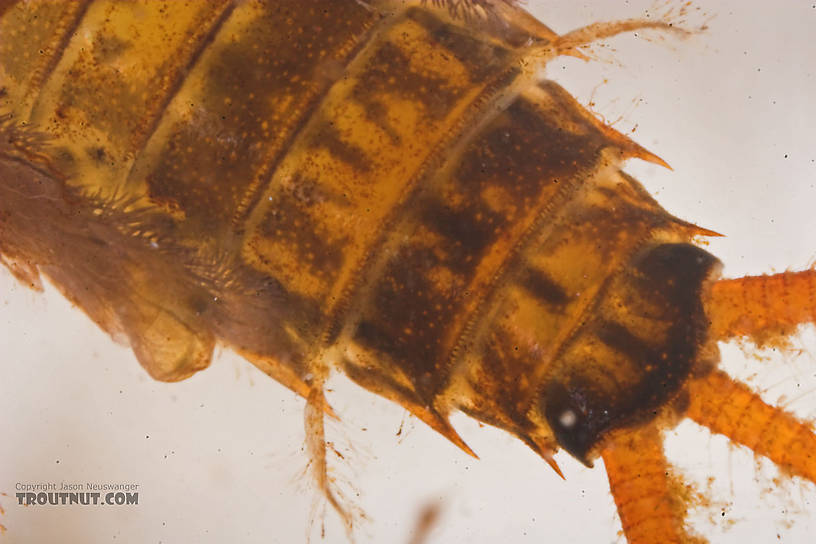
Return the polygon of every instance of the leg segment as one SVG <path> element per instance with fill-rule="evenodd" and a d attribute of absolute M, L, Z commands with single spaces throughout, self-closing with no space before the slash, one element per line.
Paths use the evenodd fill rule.
<path fill-rule="evenodd" d="M 612 492 L 628 544 L 682 544 L 705 541 L 688 535 L 684 527 L 685 507 L 675 485 L 669 477 L 669 467 L 663 452 L 662 438 L 657 427 L 651 424 L 633 429 L 622 429 L 612 434 L 603 449 L 602 454 Z"/>
<path fill-rule="evenodd" d="M 752 276 L 718 281 L 713 284 L 708 299 L 704 301 L 707 315 L 711 321 L 710 334 L 714 340 L 725 340 L 736 337 L 748 337 L 760 346 L 789 335 L 802 323 L 816 322 L 816 269 L 798 272 L 786 272 L 774 275 Z"/>
<path fill-rule="evenodd" d="M 342 503 L 333 486 L 334 480 L 329 474 L 327 460 L 327 445 L 325 437 L 324 417 L 327 413 L 328 407 L 321 384 L 313 387 L 307 397 L 307 403 L 305 409 L 305 428 L 307 449 L 310 461 L 309 466 L 318 489 L 342 520 L 351 539 L 351 533 L 353 526 L 353 515 Z"/>
<path fill-rule="evenodd" d="M 568 54 L 579 48 L 596 41 L 615 36 L 624 32 L 645 29 L 656 29 L 664 31 L 677 33 L 684 36 L 691 33 L 666 21 L 654 21 L 639 19 L 629 19 L 631 20 L 595 23 L 569 32 L 557 38 L 554 43 L 554 47 L 561 54 Z"/>
<path fill-rule="evenodd" d="M 768 405 L 745 385 L 735 381 L 722 371 L 715 371 L 703 378 L 689 383 L 690 403 L 687 416 L 698 423 L 770 459 L 785 471 L 808 479 L 816 483 L 816 436 L 811 425 L 799 421 L 792 415 L 779 408 Z"/>

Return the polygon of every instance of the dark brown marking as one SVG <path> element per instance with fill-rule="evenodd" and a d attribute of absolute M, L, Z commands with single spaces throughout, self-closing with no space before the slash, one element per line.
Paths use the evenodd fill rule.
<path fill-rule="evenodd" d="M 327 150 L 334 156 L 352 167 L 357 171 L 362 173 L 370 170 L 371 166 L 370 162 L 363 149 L 344 139 L 340 133 L 334 126 L 332 121 L 324 121 L 311 137 L 311 145 L 315 148 L 323 148 Z"/>
<path fill-rule="evenodd" d="M 88 156 L 98 164 L 112 164 L 111 158 L 108 154 L 103 146 L 94 146 L 86 150 Z"/>
<path fill-rule="evenodd" d="M 308 268 L 314 276 L 325 278 L 333 278 L 343 265 L 344 257 L 342 248 L 345 244 L 343 240 L 334 240 L 316 224 L 303 208 L 303 204 L 294 196 L 286 192 L 280 192 L 271 203 L 270 209 L 260 226 L 262 236 L 279 244 L 284 244 L 294 249 L 299 256 L 299 263 Z"/>
<path fill-rule="evenodd" d="M 427 400 L 430 394 L 445 377 L 442 343 L 449 322 L 459 306 L 459 299 L 466 294 L 455 290 L 440 293 L 429 279 L 431 270 L 441 264 L 432 248 L 403 251 L 390 262 L 385 273 L 375 287 L 371 299 L 374 313 L 359 324 L 355 334 L 355 339 L 398 364 L 405 374 L 415 381 L 417 392 Z"/>
<path fill-rule="evenodd" d="M 484 81 L 505 68 L 510 52 L 485 40 L 478 39 L 468 33 L 461 28 L 444 22 L 430 12 L 416 8 L 408 9 L 407 17 L 417 22 L 427 30 L 431 39 L 441 46 L 467 68 L 473 81 Z"/>
<path fill-rule="evenodd" d="M 451 326 L 471 296 L 484 297 L 485 293 L 465 293 L 484 254 L 511 225 L 540 210 L 542 191 L 554 196 L 562 185 L 570 183 L 580 174 L 580 169 L 593 164 L 608 141 L 592 124 L 577 115 L 574 120 L 581 128 L 574 132 L 565 130 L 540 107 L 520 98 L 492 121 L 468 146 L 454 172 L 433 195 L 419 194 L 407 208 L 417 210 L 413 219 L 442 238 L 430 248 L 419 234 L 407 240 L 389 261 L 384 273 L 372 287 L 369 308 L 355 334 L 355 339 L 401 367 L 406 375 L 415 380 L 416 391 L 428 399 L 448 381 Z M 492 210 L 483 199 L 482 192 L 495 187 L 507 192 L 516 210 L 502 213 Z M 558 286 L 547 285 L 543 278 L 537 286 L 531 282 L 528 287 L 539 290 L 539 295 L 547 301 L 565 303 L 569 298 Z M 433 270 L 440 269 L 449 275 L 451 285 L 443 293 L 429 278 Z M 458 207 L 451 206 L 436 194 L 455 195 L 462 204 Z"/>
<path fill-rule="evenodd" d="M 505 223 L 504 218 L 476 202 L 460 210 L 455 210 L 438 200 L 430 200 L 419 203 L 422 210 L 420 220 L 425 225 L 446 238 L 443 248 L 445 253 L 444 263 L 467 277 L 471 275 L 483 252 L 490 246 Z"/>
<path fill-rule="evenodd" d="M 469 147 L 461 162 L 456 176 L 469 190 L 467 194 L 473 196 L 485 187 L 500 182 L 503 189 L 508 192 L 519 207 L 529 206 L 547 185 L 556 185 L 575 175 L 577 169 L 594 164 L 598 153 L 609 141 L 597 130 L 587 130 L 587 134 L 577 134 L 566 131 L 543 110 L 523 98 L 519 98 L 500 116 L 492 123 L 490 129 Z M 581 122 L 580 118 L 573 121 Z"/>
<path fill-rule="evenodd" d="M 350 28 L 356 23 L 360 26 L 356 35 L 352 32 L 347 35 L 334 31 L 332 36 L 328 38 L 336 47 L 349 46 L 344 57 L 335 56 L 317 63 L 312 74 L 312 80 L 319 85 L 318 91 L 306 102 L 302 105 L 301 116 L 293 122 L 281 145 L 281 149 L 289 149 L 295 139 L 302 129 L 309 121 L 311 116 L 335 81 L 345 76 L 348 60 L 354 58 L 365 45 L 374 21 L 362 6 L 349 3 L 342 6 L 333 6 L 332 10 L 324 9 L 322 14 L 332 16 L 335 21 L 343 21 L 345 25 Z M 263 183 L 246 194 L 232 221 L 236 228 L 241 229 L 245 221 L 264 193 L 262 189 L 267 184 Z M 280 153 L 268 160 L 269 177 L 286 154 Z M 314 30 L 324 30 L 319 24 Z M 361 17 L 359 22 L 354 21 L 354 17 Z M 296 69 L 300 66 L 296 63 L 291 68 Z M 267 177 L 266 182 L 271 178 Z"/>
<path fill-rule="evenodd" d="M 644 366 L 648 364 L 657 362 L 655 358 L 659 352 L 661 346 L 652 346 L 632 332 L 623 325 L 619 323 L 608 321 L 600 323 L 597 327 L 597 336 L 603 343 L 624 355 L 626 359 L 640 365 Z"/>
<path fill-rule="evenodd" d="M 385 41 L 369 61 L 352 93 L 352 97 L 368 108 L 372 108 L 373 119 L 386 130 L 388 130 L 388 122 L 384 116 L 376 116 L 377 111 L 384 113 L 388 110 L 380 103 L 384 96 L 392 93 L 407 99 L 417 105 L 422 107 L 428 117 L 435 119 L 442 119 L 448 115 L 452 107 L 461 96 L 463 89 L 451 87 L 448 81 L 438 76 L 413 71 L 408 57 L 393 43 Z"/>
<path fill-rule="evenodd" d="M 561 446 L 587 464 L 587 454 L 609 430 L 652 419 L 658 410 L 674 397 L 691 375 L 700 347 L 704 344 L 708 323 L 701 304 L 701 286 L 717 260 L 705 251 L 689 244 L 662 244 L 645 249 L 633 257 L 622 280 L 641 297 L 656 300 L 666 311 L 665 319 L 651 322 L 656 329 L 642 332 L 657 338 L 654 342 L 644 340 L 625 325 L 600 318 L 587 326 L 584 334 L 592 334 L 621 355 L 625 363 L 603 358 L 595 360 L 593 365 L 574 366 L 566 375 L 554 378 L 543 387 L 544 412 Z M 565 426 L 561 417 L 567 410 L 575 416 L 572 424 Z M 628 365 L 639 370 L 630 374 L 619 369 Z M 665 335 L 657 332 L 665 323 Z M 600 374 L 614 379 L 598 380 Z M 628 304 L 636 308 L 637 300 Z"/>
<path fill-rule="evenodd" d="M 522 274 L 518 283 L 538 300 L 550 306 L 562 307 L 570 301 L 570 298 L 563 288 L 548 276 L 546 272 L 528 268 Z"/>
<path fill-rule="evenodd" d="M 356 52 L 356 48 L 342 49 L 343 58 L 336 58 L 338 45 L 345 45 L 370 25 L 370 14 L 354 2 L 338 4 L 331 9 L 304 9 L 301 1 L 287 0 L 267 5 L 264 14 L 250 23 L 236 40 L 214 40 L 207 48 L 207 64 L 203 65 L 205 92 L 193 118 L 176 126 L 158 157 L 151 158 L 148 178 L 152 195 L 158 199 L 175 201 L 191 221 L 197 222 L 203 229 L 216 230 L 229 221 L 240 228 L 239 218 L 253 209 L 287 148 L 310 117 L 335 78 L 342 77 L 347 58 Z M 271 99 L 291 97 L 294 102 L 285 106 Z M 325 70 L 325 63 L 342 65 L 338 70 Z M 279 28 L 280 32 L 269 33 L 269 28 Z M 189 156 L 188 149 L 196 149 L 195 155 Z M 346 24 L 335 27 L 339 20 Z M 262 172 L 264 178 L 255 180 Z"/>

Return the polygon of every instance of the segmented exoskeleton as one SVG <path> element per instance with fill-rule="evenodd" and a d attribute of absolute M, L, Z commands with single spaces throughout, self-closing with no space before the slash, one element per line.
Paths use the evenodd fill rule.
<path fill-rule="evenodd" d="M 619 166 L 626 158 L 663 161 L 597 120 L 556 83 L 537 80 L 536 68 L 599 37 L 641 27 L 669 28 L 669 23 L 636 21 L 596 25 L 559 37 L 512 2 L 447 3 L 443 6 L 346 0 L 330 2 L 124 4 L 100 1 L 70 4 L 22 2 L 5 5 L 0 27 L 3 123 L 0 162 L 0 250 L 11 271 L 33 286 L 42 272 L 106 331 L 126 336 L 143 366 L 157 380 L 178 381 L 207 366 L 216 342 L 234 348 L 268 374 L 305 398 L 308 439 L 314 477 L 329 501 L 350 525 L 351 516 L 332 491 L 325 460 L 323 383 L 331 369 L 400 404 L 470 454 L 470 449 L 447 421 L 455 409 L 515 434 L 558 470 L 551 453 L 561 447 L 586 464 L 602 454 L 629 542 L 661 542 L 685 538 L 681 513 L 667 483 L 658 430 L 686 415 L 811 479 L 810 428 L 769 407 L 717 370 L 717 339 L 782 333 L 814 317 L 812 272 L 715 282 L 718 261 L 690 242 L 711 232 L 670 216 Z M 781 429 L 779 442 L 762 434 L 769 416 Z M 741 402 L 739 414 L 723 419 L 715 416 L 731 403 Z M 778 292 L 785 310 L 768 305 L 766 291 Z"/>

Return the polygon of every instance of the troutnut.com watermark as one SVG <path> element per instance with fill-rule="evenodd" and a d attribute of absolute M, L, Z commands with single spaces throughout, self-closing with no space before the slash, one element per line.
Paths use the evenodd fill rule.
<path fill-rule="evenodd" d="M 58 484 L 53 482 L 31 483 L 17 482 L 15 486 L 15 494 L 18 504 L 28 506 L 61 505 L 139 505 L 139 484 L 129 483 L 85 483 L 63 482 Z"/>

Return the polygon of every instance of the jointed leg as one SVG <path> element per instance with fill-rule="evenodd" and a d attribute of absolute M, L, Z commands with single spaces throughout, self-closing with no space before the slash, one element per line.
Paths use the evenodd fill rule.
<path fill-rule="evenodd" d="M 707 315 L 711 321 L 710 334 L 714 340 L 725 340 L 736 337 L 748 337 L 760 346 L 791 334 L 801 323 L 816 322 L 816 270 L 806 270 L 799 272 L 786 272 L 773 275 L 753 276 L 717 281 L 713 286 L 705 303 Z"/>
<path fill-rule="evenodd" d="M 611 37 L 624 32 L 645 29 L 656 29 L 686 35 L 690 32 L 665 21 L 658 21 L 638 19 L 631 19 L 623 21 L 601 22 L 576 29 L 557 38 L 553 44 L 560 54 L 569 54 L 579 48 L 596 41 Z"/>
<path fill-rule="evenodd" d="M 689 383 L 690 403 L 687 416 L 698 423 L 770 459 L 782 469 L 791 473 L 808 479 L 816 483 L 816 437 L 812 425 L 801 422 L 780 408 L 768 405 L 745 385 L 737 382 L 721 371 L 716 371 L 701 379 Z"/>
<path fill-rule="evenodd" d="M 327 448 L 325 433 L 324 418 L 327 412 L 327 405 L 321 384 L 313 386 L 308 396 L 305 411 L 305 422 L 306 442 L 312 475 L 319 490 L 343 521 L 350 538 L 354 520 L 351 512 L 345 507 L 333 488 L 333 478 L 329 475 L 326 452 Z"/>
<path fill-rule="evenodd" d="M 634 429 L 622 429 L 611 435 L 602 452 L 611 490 L 628 544 L 675 544 L 700 543 L 705 541 L 689 535 L 684 528 L 685 508 L 681 495 L 669 475 L 669 467 L 663 452 L 662 437 L 657 427 L 652 424 Z"/>

